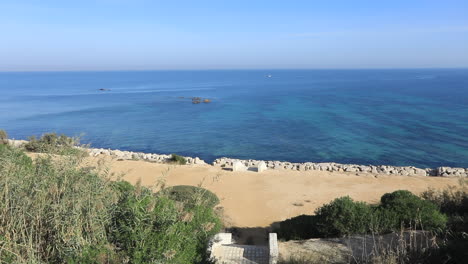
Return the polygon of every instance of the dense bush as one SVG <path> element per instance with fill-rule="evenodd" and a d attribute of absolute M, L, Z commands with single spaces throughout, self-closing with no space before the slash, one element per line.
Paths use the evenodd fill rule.
<path fill-rule="evenodd" d="M 384 194 L 381 198 L 380 208 L 393 214 L 394 222 L 393 228 L 398 230 L 402 224 L 405 227 L 411 227 L 416 229 L 433 230 L 444 228 L 448 218 L 440 212 L 435 204 L 429 201 L 423 199 L 415 195 L 408 191 L 402 190 L 391 193 Z"/>
<path fill-rule="evenodd" d="M 183 185 L 179 185 L 177 186 L 169 187 L 161 191 L 160 190 L 160 194 L 167 195 L 171 199 L 177 201 L 182 202 L 187 205 L 191 205 L 191 206 L 202 203 L 204 205 L 208 207 L 212 207 L 216 206 L 219 202 L 219 198 L 215 194 L 208 190 L 203 188 L 193 186 Z"/>
<path fill-rule="evenodd" d="M 184 200 L 197 201 L 188 206 L 169 195 L 161 194 L 155 195 L 149 189 L 124 182 L 112 182 L 102 175 L 82 166 L 80 154 L 57 157 L 41 155 L 32 160 L 21 150 L 0 144 L 0 207 L 2 213 L 0 219 L 0 263 L 7 263 L 182 263 L 205 263 L 206 251 L 209 238 L 220 230 L 221 224 L 212 207 L 200 197 L 190 198 L 188 194 Z"/>
<path fill-rule="evenodd" d="M 349 197 L 341 197 L 317 209 L 314 216 L 301 216 L 286 220 L 280 223 L 280 227 L 277 231 L 281 239 L 305 239 L 315 237 L 336 237 L 356 234 L 373 233 L 383 233 L 395 231 L 399 231 L 403 228 L 418 229 L 422 229 L 428 231 L 434 231 L 441 230 L 445 225 L 448 219 L 438 209 L 436 205 L 429 201 L 420 198 L 407 191 L 394 191 L 396 192 L 384 194 L 381 199 L 381 204 L 375 206 L 369 205 L 363 202 L 355 202 Z"/>
<path fill-rule="evenodd" d="M 407 191 L 398 191 L 382 195 L 381 204 L 372 206 L 354 202 L 348 198 L 339 198 L 316 210 L 316 215 L 303 215 L 281 222 L 280 227 L 276 232 L 281 239 L 308 239 L 314 237 L 325 237 L 348 234 L 357 234 L 363 231 L 375 234 L 398 231 L 402 231 L 406 229 L 422 229 L 433 232 L 425 234 L 433 236 L 433 244 L 427 244 L 422 251 L 416 240 L 412 242 L 399 241 L 396 249 L 386 250 L 383 246 L 377 247 L 378 257 L 363 259 L 361 263 L 449 263 L 454 264 L 465 263 L 468 258 L 468 212 L 467 208 L 468 192 L 466 185 L 462 184 L 462 188 L 456 187 L 441 191 L 430 190 L 422 194 L 423 199 Z M 357 213 L 370 216 L 365 222 L 361 217 L 355 218 Z M 289 262 L 292 263 L 309 263 L 305 262 Z M 363 256 L 355 256 L 356 259 Z"/>
<path fill-rule="evenodd" d="M 355 202 L 349 196 L 336 199 L 329 204 L 324 205 L 316 210 L 316 227 L 321 236 L 327 237 L 340 236 L 355 234 L 362 234 L 368 232 L 370 221 L 372 218 L 372 210 L 370 206 L 362 202 Z"/>
<path fill-rule="evenodd" d="M 170 160 L 171 161 L 178 164 L 183 165 L 185 165 L 187 162 L 187 160 L 183 157 L 179 155 L 175 154 L 172 154 Z"/>
<path fill-rule="evenodd" d="M 295 240 L 306 239 L 320 236 L 316 226 L 316 215 L 299 215 L 301 216 L 294 217 L 281 222 L 280 224 L 280 228 L 277 228 L 275 231 L 281 239 L 288 240 Z"/>
<path fill-rule="evenodd" d="M 7 144 L 8 142 L 8 136 L 6 131 L 5 130 L 1 130 L 0 128 L 0 145 L 3 144 Z"/>
<path fill-rule="evenodd" d="M 221 226 L 219 219 L 211 208 L 200 204 L 194 204 L 189 208 L 165 195 L 153 195 L 150 190 L 140 186 L 134 187 L 124 181 L 115 184 L 116 189 L 120 192 L 119 206 L 116 211 L 110 231 L 112 242 L 117 245 L 132 259 L 132 263 L 153 263 L 159 261 L 163 263 L 197 263 L 203 261 L 203 254 L 211 236 L 218 232 Z"/>
<path fill-rule="evenodd" d="M 68 137 L 62 134 L 58 135 L 55 133 L 46 133 L 38 139 L 34 136 L 29 138 L 29 142 L 24 145 L 24 147 L 27 151 L 34 152 L 46 153 L 59 154 L 66 154 L 64 155 L 73 154 L 83 154 L 84 152 L 75 147 L 79 145 L 79 139 L 77 138 Z"/>
<path fill-rule="evenodd" d="M 78 254 L 68 257 L 66 261 L 67 264 L 102 264 L 125 263 L 131 263 L 128 257 L 121 252 L 117 251 L 115 247 L 109 243 L 105 245 L 93 245 L 85 246 Z"/>

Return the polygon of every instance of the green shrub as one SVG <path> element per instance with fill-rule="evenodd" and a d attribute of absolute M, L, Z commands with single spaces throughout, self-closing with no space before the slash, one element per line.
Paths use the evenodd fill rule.
<path fill-rule="evenodd" d="M 347 196 L 345 197 L 337 198 L 329 204 L 322 206 L 316 210 L 316 227 L 321 236 L 327 237 L 340 236 L 355 234 L 362 234 L 368 232 L 369 228 L 369 222 L 372 216 L 372 210 L 370 206 L 363 202 L 356 202 Z"/>
<path fill-rule="evenodd" d="M 0 263 L 176 263 L 206 263 L 206 250 L 210 238 L 221 229 L 221 222 L 212 207 L 218 201 L 215 195 L 201 188 L 185 188 L 180 192 L 179 188 L 167 195 L 156 195 L 148 188 L 132 185 L 127 182 L 112 182 L 88 169 L 82 168 L 79 156 L 63 156 L 59 159 L 48 156 L 39 156 L 33 161 L 20 149 L 0 145 L 0 210 L 2 214 L 0 221 Z M 186 206 L 184 203 L 198 201 Z"/>
<path fill-rule="evenodd" d="M 292 240 L 307 239 L 320 236 L 320 235 L 316 227 L 316 216 L 312 215 L 299 215 L 301 216 L 294 217 L 280 222 L 279 228 L 275 229 L 275 231 L 280 239 L 288 240 Z"/>
<path fill-rule="evenodd" d="M 395 212 L 386 209 L 379 206 L 372 206 L 372 214 L 369 220 L 369 232 L 379 234 L 391 232 L 397 232 L 401 231 L 402 227 L 403 227 L 399 221 L 398 216 Z"/>
<path fill-rule="evenodd" d="M 116 187 L 121 194 L 111 228 L 111 241 L 120 247 L 131 260 L 131 263 L 203 263 L 206 250 L 210 237 L 219 231 L 221 227 L 220 220 L 215 214 L 212 208 L 198 205 L 186 207 L 166 196 L 160 195 L 154 195 L 147 189 L 139 186 L 134 187 L 126 183 L 117 183 Z"/>
<path fill-rule="evenodd" d="M 349 196 L 334 199 L 331 203 L 322 206 L 315 211 L 315 215 L 303 215 L 280 222 L 280 226 L 277 231 L 279 238 L 287 240 L 294 239 L 307 239 L 315 237 L 336 237 L 354 234 L 358 234 L 367 233 L 370 229 L 373 209 L 370 206 L 362 202 L 355 202 Z"/>
<path fill-rule="evenodd" d="M 206 263 L 206 251 L 210 237 L 221 229 L 220 218 L 215 214 L 211 195 L 198 196 L 198 190 L 192 198 L 187 193 L 181 201 L 175 200 L 169 195 L 156 195 L 148 188 L 132 185 L 127 182 L 112 182 L 103 175 L 96 174 L 92 169 L 83 167 L 81 156 L 68 155 L 59 157 L 41 155 L 32 160 L 22 150 L 5 145 L 0 145 L 0 206 L 1 210 L 0 225 L 0 263 L 130 263 Z M 184 201 L 194 201 L 206 198 L 212 202 L 197 202 L 185 207 Z"/>
<path fill-rule="evenodd" d="M 122 263 L 126 263 L 126 258 L 123 254 L 119 254 L 112 245 L 91 245 L 84 247 L 78 254 L 80 255 L 73 256 L 68 258 L 66 262 L 68 264 L 103 264 Z"/>
<path fill-rule="evenodd" d="M 444 228 L 448 218 L 440 212 L 435 204 L 429 201 L 423 199 L 415 195 L 408 191 L 400 190 L 390 193 L 384 194 L 381 198 L 380 208 L 387 210 L 393 213 L 395 218 L 395 224 L 394 228 L 397 229 L 401 226 L 408 228 L 409 227 L 417 229 L 430 230 L 435 230 Z"/>
<path fill-rule="evenodd" d="M 286 240 L 293 239 L 306 239 L 314 237 L 333 237 L 367 233 L 379 234 L 389 232 L 401 231 L 402 228 L 421 229 L 428 231 L 437 231 L 444 228 L 448 218 L 440 212 L 436 205 L 413 194 L 407 191 L 394 191 L 396 192 L 384 194 L 381 198 L 381 204 L 377 205 L 369 205 L 363 202 L 355 202 L 349 197 L 344 197 L 338 198 L 328 204 L 322 206 L 315 211 L 315 215 L 311 216 L 303 215 L 281 222 L 277 232 L 279 237 Z M 463 229 L 465 221 L 457 221 L 457 230 Z"/>
<path fill-rule="evenodd" d="M 62 134 L 58 135 L 55 133 L 46 133 L 38 139 L 34 136 L 29 138 L 29 142 L 24 145 L 24 147 L 27 151 L 44 153 L 61 154 L 67 155 L 70 154 L 82 154 L 85 152 L 75 147 L 79 145 L 79 139 L 77 138 L 68 137 Z"/>
<path fill-rule="evenodd" d="M 171 199 L 176 201 L 183 202 L 184 204 L 192 206 L 197 205 L 203 205 L 212 208 L 218 204 L 219 204 L 219 198 L 215 194 L 208 190 L 203 188 L 192 186 L 182 185 L 175 186 L 166 188 L 158 193 L 161 195 L 166 195 Z"/>
<path fill-rule="evenodd" d="M 181 156 L 176 154 L 172 154 L 171 159 L 170 157 L 170 161 L 171 161 L 178 164 L 183 165 L 184 165 L 188 162 L 187 161 L 184 157 Z"/>
<path fill-rule="evenodd" d="M 7 144 L 8 142 L 8 135 L 6 131 L 5 130 L 1 130 L 0 128 L 0 145 L 3 144 Z"/>

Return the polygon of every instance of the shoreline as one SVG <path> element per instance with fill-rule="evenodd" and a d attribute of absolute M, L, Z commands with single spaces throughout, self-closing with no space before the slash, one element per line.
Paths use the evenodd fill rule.
<path fill-rule="evenodd" d="M 190 165 L 176 165 L 165 161 L 171 155 L 162 155 L 145 153 L 139 154 L 154 160 L 135 159 L 132 152 L 92 148 L 87 150 L 89 154 L 83 161 L 83 165 L 93 167 L 98 166 L 104 162 L 110 176 L 117 180 L 123 180 L 133 184 L 139 184 L 155 190 L 163 185 L 167 187 L 181 185 L 198 186 L 211 191 L 220 199 L 220 203 L 217 207 L 222 216 L 223 224 L 228 228 L 269 228 L 281 221 L 304 214 L 311 214 L 318 208 L 339 197 L 348 196 L 357 201 L 363 201 L 373 204 L 378 202 L 383 194 L 399 190 L 407 190 L 419 194 L 429 189 L 441 190 L 456 187 L 459 181 L 459 177 L 431 177 L 415 175 L 402 176 L 397 174 L 389 175 L 381 173 L 362 173 L 312 170 L 304 171 L 289 169 L 270 169 L 260 172 L 254 169 L 238 171 L 232 171 L 229 165 L 219 165 L 206 164 L 200 159 L 196 165 L 193 157 Z M 27 153 L 31 158 L 42 153 Z M 15 146 L 21 145 L 22 141 L 18 141 Z"/>
<path fill-rule="evenodd" d="M 407 176 L 422 176 L 445 177 L 468 177 L 468 168 L 461 168 L 444 166 L 433 168 L 419 168 L 412 166 L 371 165 L 348 164 L 344 164 L 332 162 L 320 162 L 322 163 L 307 162 L 297 163 L 285 161 L 275 161 L 247 159 L 247 160 L 224 157 L 215 159 L 211 164 L 206 162 L 198 157 L 187 157 L 183 156 L 187 161 L 187 165 L 203 165 L 207 164 L 213 166 L 227 169 L 231 169 L 235 163 L 241 162 L 247 169 L 255 169 L 262 162 L 266 165 L 266 169 L 273 170 L 310 171 L 348 172 L 354 173 L 373 174 L 381 174 Z M 158 163 L 168 163 L 172 154 L 162 154 L 126 151 L 115 149 L 93 148 L 85 148 L 90 156 L 106 155 L 115 157 L 122 160 L 141 160 Z M 9 144 L 15 147 L 20 147 L 28 141 L 22 140 L 8 139 Z"/>
<path fill-rule="evenodd" d="M 223 217 L 223 222 L 226 227 L 269 227 L 280 221 L 303 214 L 312 214 L 318 208 L 340 197 L 349 196 L 354 200 L 375 204 L 379 202 L 382 195 L 398 190 L 407 190 L 417 195 L 429 189 L 442 190 L 449 188 L 456 188 L 459 181 L 459 177 L 438 177 L 353 173 L 347 172 L 278 170 L 270 169 L 259 173 L 255 170 L 233 171 L 227 168 L 207 164 L 201 165 L 176 165 L 169 163 L 159 163 L 140 160 L 124 160 L 103 154 L 92 157 L 87 157 L 85 161 L 87 165 L 92 166 L 104 160 L 110 173 L 132 184 L 139 184 L 157 189 L 162 184 L 166 187 L 182 185 L 197 186 L 207 189 L 216 194 L 220 200 L 219 209 Z"/>

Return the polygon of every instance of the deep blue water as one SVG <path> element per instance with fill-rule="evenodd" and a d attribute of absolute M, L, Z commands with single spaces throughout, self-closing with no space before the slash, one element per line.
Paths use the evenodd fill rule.
<path fill-rule="evenodd" d="M 170 71 L 114 72 L 8 73 L 0 73 L 0 128 L 6 129 L 11 137 L 25 139 L 29 136 L 51 131 L 73 135 L 83 134 L 82 141 L 99 147 L 158 153 L 174 153 L 199 157 L 209 161 L 222 156 L 274 160 L 353 163 L 364 164 L 412 165 L 421 167 L 450 166 L 468 167 L 468 69 L 427 69 L 421 70 L 272 70 L 226 71 Z M 211 98 L 212 103 L 192 104 L 191 100 L 183 97 L 197 96 Z M 104 92 L 100 88 L 112 89 Z"/>

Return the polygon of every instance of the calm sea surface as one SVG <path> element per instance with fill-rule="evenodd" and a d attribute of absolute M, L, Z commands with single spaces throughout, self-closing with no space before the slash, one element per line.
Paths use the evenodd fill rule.
<path fill-rule="evenodd" d="M 468 167 L 468 69 L 434 70 L 298 70 L 194 71 L 16 73 L 0 73 L 0 128 L 6 129 L 10 136 L 19 139 L 52 131 L 72 135 L 83 134 L 82 141 L 98 147 L 157 153 L 174 153 L 200 157 L 208 161 L 223 156 L 247 159 L 328 162 L 367 164 L 411 165 L 423 167 L 448 166 Z M 191 96 L 211 98 L 211 103 L 191 104 Z"/>

